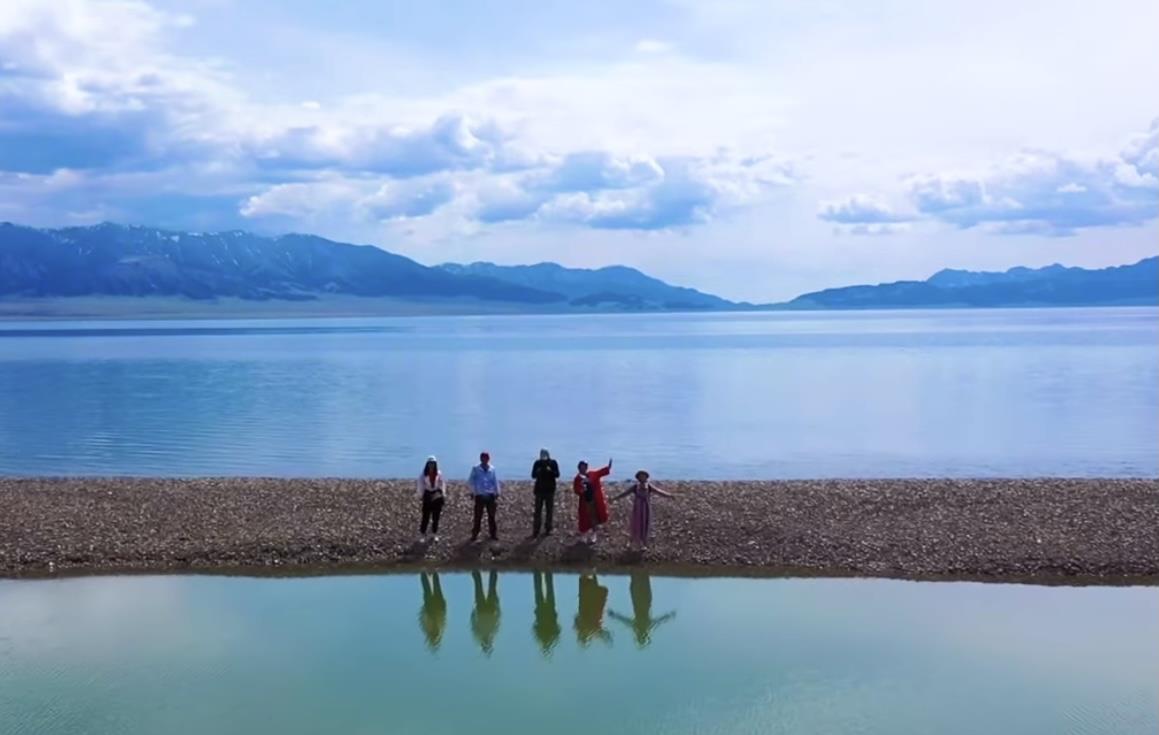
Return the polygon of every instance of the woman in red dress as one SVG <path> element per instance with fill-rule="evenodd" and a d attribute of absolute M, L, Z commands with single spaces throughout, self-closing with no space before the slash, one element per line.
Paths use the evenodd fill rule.
<path fill-rule="evenodd" d="M 591 544 L 596 542 L 596 530 L 599 525 L 608 522 L 608 510 L 606 498 L 602 486 L 602 479 L 612 472 L 612 460 L 603 468 L 589 471 L 589 465 L 585 460 L 578 463 L 578 471 L 573 484 L 573 489 L 578 498 L 578 525 L 579 533 L 587 543 Z"/>

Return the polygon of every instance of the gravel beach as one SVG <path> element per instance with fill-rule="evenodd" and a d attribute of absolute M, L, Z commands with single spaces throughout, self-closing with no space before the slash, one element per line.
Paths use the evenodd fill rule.
<path fill-rule="evenodd" d="M 546 539 L 530 540 L 532 499 L 530 483 L 506 482 L 499 509 L 500 543 L 468 544 L 472 509 L 465 485 L 451 483 L 439 542 L 417 543 L 418 509 L 413 480 L 221 478 L 197 479 L 0 478 L 0 577 L 144 571 L 311 573 L 416 567 L 597 567 L 610 570 L 643 566 L 658 571 L 711 574 L 840 575 L 1005 581 L 1159 583 L 1159 479 L 835 480 L 712 482 L 658 481 L 678 499 L 654 499 L 653 544 L 644 554 L 628 550 L 629 498 L 613 505 L 612 518 L 594 549 L 576 542 L 575 501 L 567 482 L 556 495 L 556 533 Z"/>

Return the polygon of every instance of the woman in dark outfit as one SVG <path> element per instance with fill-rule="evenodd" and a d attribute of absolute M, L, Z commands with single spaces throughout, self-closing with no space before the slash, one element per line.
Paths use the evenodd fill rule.
<path fill-rule="evenodd" d="M 416 483 L 417 494 L 421 502 L 420 540 L 425 542 L 428 538 L 428 525 L 431 530 L 431 539 L 438 541 L 438 533 L 439 521 L 445 501 L 445 483 L 438 466 L 437 460 L 433 455 L 427 458 L 422 473 Z"/>

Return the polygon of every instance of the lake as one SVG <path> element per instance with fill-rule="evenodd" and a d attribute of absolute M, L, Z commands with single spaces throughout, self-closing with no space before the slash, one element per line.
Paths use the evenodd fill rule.
<path fill-rule="evenodd" d="M 523 477 L 540 447 L 549 447 L 568 470 L 581 456 L 600 462 L 613 455 L 623 467 L 647 466 L 660 478 L 758 478 L 924 476 L 1157 476 L 1159 463 L 1159 310 L 1152 308 L 1090 309 L 449 317 L 215 321 L 0 322 L 0 474 L 403 476 L 417 475 L 424 456 L 436 453 L 451 476 L 464 476 L 482 448 L 490 450 L 501 472 Z"/>
<path fill-rule="evenodd" d="M 868 735 L 1109 733 L 1151 735 L 1159 730 L 1159 588 L 1080 588 L 827 579 L 695 579 L 502 573 L 475 573 L 270 579 L 182 576 L 92 578 L 0 582 L 0 731 L 9 735 L 117 735 L 269 733 L 612 733 L 856 733 Z"/>

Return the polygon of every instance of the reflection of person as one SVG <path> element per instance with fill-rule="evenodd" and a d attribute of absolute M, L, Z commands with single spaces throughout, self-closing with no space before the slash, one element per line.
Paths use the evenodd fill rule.
<path fill-rule="evenodd" d="M 440 516 L 444 505 L 446 488 L 442 474 L 439 470 L 437 460 L 433 455 L 427 458 L 422 472 L 416 483 L 417 494 L 421 504 L 420 541 L 428 539 L 427 532 L 429 523 L 433 539 L 437 542 Z"/>
<path fill-rule="evenodd" d="M 550 535 L 553 530 L 553 522 L 554 502 L 557 480 L 560 476 L 560 470 L 557 462 L 551 458 L 547 449 L 540 449 L 539 458 L 533 465 L 530 476 L 534 479 L 534 512 L 532 537 L 538 536 L 541 528 L 541 522 L 546 515 L 545 535 Z"/>
<path fill-rule="evenodd" d="M 667 498 L 675 497 L 649 482 L 649 473 L 645 470 L 640 470 L 635 474 L 636 481 L 630 488 L 612 498 L 613 502 L 629 495 L 633 495 L 633 505 L 630 523 L 630 531 L 632 543 L 642 549 L 646 549 L 649 538 L 651 519 L 651 495 L 657 495 Z"/>
<path fill-rule="evenodd" d="M 540 645 L 544 655 L 548 657 L 558 642 L 562 631 L 558 620 L 553 583 L 553 576 L 551 572 L 544 573 L 537 571 L 534 574 L 534 596 L 535 602 L 533 632 Z M 546 580 L 546 595 L 544 584 Z"/>
<path fill-rule="evenodd" d="M 585 647 L 595 638 L 610 643 L 612 638 L 610 633 L 603 628 L 603 616 L 608 597 L 608 588 L 599 584 L 595 575 L 583 575 L 579 578 L 578 587 L 578 608 L 574 623 L 578 642 Z"/>
<path fill-rule="evenodd" d="M 419 622 L 426 639 L 428 648 L 433 652 L 439 649 L 445 628 L 447 613 L 447 604 L 442 591 L 438 573 L 428 574 L 424 572 L 420 574 L 423 593 L 423 601 L 419 616 Z"/>
<path fill-rule="evenodd" d="M 497 541 L 497 528 L 496 519 L 497 503 L 500 493 L 500 484 L 494 466 L 490 464 L 490 455 L 484 451 L 480 456 L 480 463 L 471 470 L 468 481 L 474 500 L 474 511 L 472 537 L 472 541 L 478 540 L 483 512 L 486 511 L 488 518 L 490 538 Z"/>
<path fill-rule="evenodd" d="M 606 467 L 596 470 L 590 470 L 587 461 L 578 462 L 578 471 L 573 483 L 573 489 L 578 498 L 578 529 L 580 534 L 589 543 L 594 543 L 596 539 L 596 530 L 599 525 L 607 522 L 608 518 L 607 502 L 602 486 L 602 479 L 612 472 L 612 459 Z"/>
<path fill-rule="evenodd" d="M 494 641 L 500 625 L 500 605 L 497 590 L 498 574 L 494 571 L 490 571 L 486 597 L 484 593 L 482 577 L 478 570 L 472 572 L 474 587 L 474 608 L 471 615 L 471 621 L 472 631 L 483 652 L 488 656 L 492 653 L 494 646 Z"/>
<path fill-rule="evenodd" d="M 654 619 L 651 615 L 652 595 L 650 576 L 646 573 L 638 572 L 632 574 L 629 588 L 633 607 L 633 617 L 629 618 L 614 611 L 609 611 L 609 616 L 616 620 L 632 627 L 638 648 L 644 648 L 649 645 L 652 631 L 664 623 L 674 618 L 677 613 L 671 612 Z"/>

